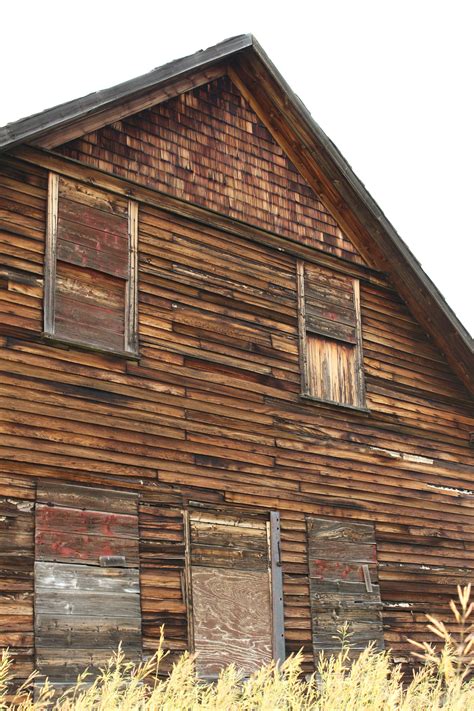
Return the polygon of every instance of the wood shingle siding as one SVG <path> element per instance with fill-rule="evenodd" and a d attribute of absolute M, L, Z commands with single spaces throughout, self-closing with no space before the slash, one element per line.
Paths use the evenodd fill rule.
<path fill-rule="evenodd" d="M 63 146 L 55 147 L 56 151 L 85 163 L 226 214 L 354 261 L 363 262 L 356 250 L 321 202 L 314 194 L 228 77 L 224 76 L 175 98 L 88 134 Z"/>

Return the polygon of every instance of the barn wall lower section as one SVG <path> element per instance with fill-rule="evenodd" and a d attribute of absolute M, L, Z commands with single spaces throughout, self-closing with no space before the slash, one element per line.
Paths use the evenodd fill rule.
<path fill-rule="evenodd" d="M 255 511 L 255 507 L 229 504 L 224 494 L 189 487 L 180 492 L 142 490 L 140 495 L 139 514 L 140 536 L 140 575 L 143 653 L 146 658 L 156 652 L 164 625 L 164 648 L 169 654 L 162 666 L 162 672 L 168 671 L 181 652 L 189 648 L 188 613 L 185 589 L 185 549 L 183 510 L 191 501 L 198 501 L 217 511 L 237 512 Z M 401 526 L 379 523 L 376 527 L 378 571 L 383 609 L 383 627 L 385 647 L 393 649 L 396 660 L 409 666 L 415 661 L 406 637 L 435 641 L 426 629 L 426 612 L 449 621 L 448 604 L 456 595 L 456 586 L 472 580 L 472 568 L 460 545 L 459 566 L 452 563 L 453 541 L 447 538 L 435 541 L 429 536 L 411 528 L 412 534 Z M 2 565 L 0 604 L 1 644 L 10 648 L 14 661 L 14 671 L 18 680 L 24 680 L 35 666 L 34 607 L 34 532 L 35 478 L 11 476 L 2 477 L 0 494 L 2 523 L 0 558 Z M 287 509 L 282 511 L 282 534 L 281 547 L 284 587 L 284 613 L 286 654 L 303 649 L 306 671 L 314 669 L 313 640 L 323 640 L 323 629 L 319 630 L 317 618 L 312 619 L 309 578 L 307 524 L 306 516 Z M 417 536 L 416 541 L 408 544 L 406 536 Z M 337 513 L 324 506 L 325 516 Z M 264 512 L 266 507 L 260 505 L 258 510 Z"/>

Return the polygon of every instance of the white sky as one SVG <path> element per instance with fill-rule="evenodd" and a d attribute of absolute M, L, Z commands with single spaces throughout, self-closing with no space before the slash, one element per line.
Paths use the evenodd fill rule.
<path fill-rule="evenodd" d="M 334 141 L 466 327 L 474 333 L 472 274 L 474 250 L 473 194 L 474 136 L 474 3 L 470 0 L 387 0 L 239 1 L 189 0 L 163 1 L 83 0 L 79 2 L 18 0 L 2 3 L 0 57 L 1 76 L 0 125 L 60 103 L 142 74 L 162 64 L 241 33 L 252 32 L 319 124 Z"/>

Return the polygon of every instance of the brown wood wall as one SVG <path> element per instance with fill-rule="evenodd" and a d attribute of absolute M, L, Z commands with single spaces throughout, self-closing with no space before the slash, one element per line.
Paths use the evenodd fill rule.
<path fill-rule="evenodd" d="M 324 206 L 317 198 L 228 77 L 224 76 L 189 92 L 56 148 L 58 152 L 90 165 L 229 215 L 234 218 L 251 223 L 356 262 L 362 261 L 355 248 Z"/>
<path fill-rule="evenodd" d="M 20 564 L 12 562 L 10 533 L 1 538 L 2 584 L 0 595 L 1 644 L 9 644 L 19 661 L 18 674 L 23 677 L 33 664 L 32 570 L 34 486 L 38 478 L 120 488 L 141 494 L 140 513 L 144 651 L 154 650 L 162 622 L 166 625 L 167 645 L 176 653 L 185 648 L 188 633 L 182 583 L 184 551 L 181 509 L 191 500 L 229 508 L 281 511 L 287 653 L 304 646 L 308 669 L 312 665 L 306 515 L 375 522 L 386 646 L 393 647 L 397 659 L 410 660 L 406 635 L 426 639 L 424 612 L 444 613 L 457 585 L 472 578 L 474 555 L 472 452 L 467 441 L 473 428 L 472 406 L 463 387 L 383 276 L 368 271 L 360 282 L 368 414 L 301 401 L 298 354 L 296 269 L 295 258 L 142 204 L 139 209 L 139 324 L 141 359 L 138 364 L 112 356 L 41 344 L 42 260 L 45 226 L 46 172 L 6 158 L 0 169 L 1 331 L 0 340 L 0 487 L 2 526 L 15 533 Z"/>

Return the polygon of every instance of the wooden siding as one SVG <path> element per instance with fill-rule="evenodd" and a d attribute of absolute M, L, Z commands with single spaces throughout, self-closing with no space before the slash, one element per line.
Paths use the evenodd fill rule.
<path fill-rule="evenodd" d="M 106 663 L 120 642 L 126 655 L 136 659 L 140 659 L 142 646 L 139 577 L 139 558 L 137 497 L 128 493 L 46 482 L 38 484 L 35 513 L 35 637 L 36 669 L 55 683 L 72 683 L 86 666 L 93 672 Z"/>
<path fill-rule="evenodd" d="M 34 525 L 35 487 L 33 479 L 16 476 L 10 472 L 6 474 L 2 471 L 0 475 L 0 649 L 8 648 L 14 661 L 14 672 L 19 680 L 25 680 L 34 669 Z"/>
<path fill-rule="evenodd" d="M 181 494 L 162 490 L 158 493 L 153 493 L 152 487 L 147 487 L 139 504 L 140 548 L 140 574 L 143 646 L 144 654 L 150 656 L 155 652 L 159 643 L 162 630 L 164 628 L 164 647 L 168 653 L 161 665 L 161 671 L 169 671 L 173 663 L 181 653 L 187 649 L 188 633 L 188 620 L 185 596 L 185 537 L 182 507 L 185 502 Z M 157 428 L 152 427 L 152 431 L 157 432 Z"/>
<path fill-rule="evenodd" d="M 41 332 L 43 327 L 43 267 L 45 243 L 47 195 L 47 171 L 24 166 L 17 162 L 2 158 L 0 165 L 0 321 L 3 331 L 29 333 L 33 336 Z"/>
<path fill-rule="evenodd" d="M 203 86 L 58 147 L 56 151 L 85 163 L 210 208 L 353 261 L 363 262 L 348 238 L 344 235 L 331 215 L 300 175 L 228 77 L 222 77 Z"/>
<path fill-rule="evenodd" d="M 42 170 L 6 159 L 1 168 L 0 221 L 2 272 L 0 299 L 3 311 L 0 341 L 0 497 L 34 502 L 34 483 L 39 477 L 140 492 L 140 543 L 144 648 L 149 653 L 155 648 L 161 622 L 166 624 L 168 645 L 177 653 L 186 646 L 186 611 L 181 584 L 184 556 L 181 510 L 191 500 L 222 508 L 280 512 L 287 653 L 304 647 L 307 669 L 313 665 L 306 515 L 375 523 L 385 640 L 397 659 L 413 662 L 406 636 L 426 638 L 424 612 L 445 615 L 456 585 L 473 578 L 474 534 L 471 433 L 474 429 L 472 401 L 441 355 L 381 273 L 359 272 L 368 414 L 300 400 L 295 257 L 142 203 L 140 207 L 139 321 L 142 360 L 136 364 L 110 355 L 57 347 L 37 341 L 41 328 L 43 242 L 46 226 L 46 173 Z M 19 539 L 24 569 L 18 582 L 6 572 L 0 614 L 17 614 L 18 624 L 10 623 L 20 677 L 32 666 L 32 532 Z M 1 553 L 8 559 L 8 536 Z"/>

